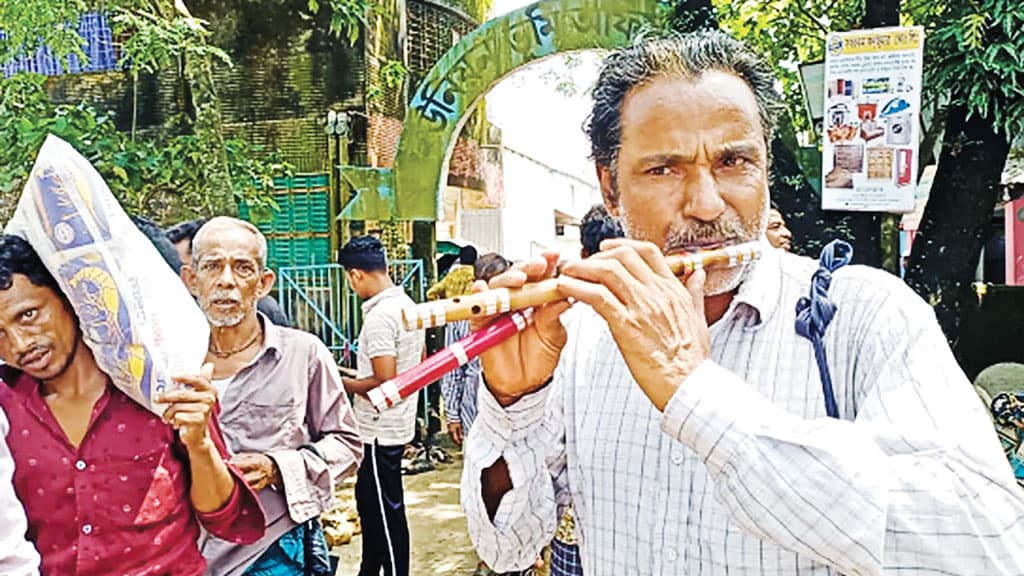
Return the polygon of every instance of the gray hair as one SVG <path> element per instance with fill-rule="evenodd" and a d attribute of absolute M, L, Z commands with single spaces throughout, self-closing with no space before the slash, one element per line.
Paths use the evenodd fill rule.
<path fill-rule="evenodd" d="M 632 89 L 659 77 L 699 78 L 703 73 L 714 70 L 735 74 L 749 86 L 757 102 L 767 150 L 771 149 L 771 138 L 778 116 L 783 108 L 782 99 L 775 87 L 776 77 L 768 64 L 741 42 L 719 31 L 701 31 L 683 35 L 677 34 L 661 38 L 642 38 L 634 45 L 611 54 L 605 60 L 593 92 L 593 107 L 584 129 L 591 142 L 593 158 L 598 165 L 611 168 L 614 173 L 621 140 L 621 110 L 626 96 Z"/>
<path fill-rule="evenodd" d="M 232 217 L 218 216 L 207 221 L 196 233 L 192 240 L 191 247 L 193 262 L 193 267 L 197 266 L 201 258 L 203 247 L 208 235 L 219 229 L 227 227 L 236 227 L 241 228 L 252 233 L 257 240 L 258 248 L 258 262 L 261 268 L 266 268 L 268 250 L 267 241 L 263 233 L 254 225 L 249 222 Z"/>

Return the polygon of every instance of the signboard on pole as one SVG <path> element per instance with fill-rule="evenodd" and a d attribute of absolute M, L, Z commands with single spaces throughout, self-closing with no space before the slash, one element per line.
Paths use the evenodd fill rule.
<path fill-rule="evenodd" d="M 823 210 L 906 212 L 913 210 L 919 158 L 918 152 L 924 32 L 922 27 L 869 29 L 829 34 L 827 41 L 825 67 L 825 99 L 822 171 L 823 177 L 822 198 Z"/>

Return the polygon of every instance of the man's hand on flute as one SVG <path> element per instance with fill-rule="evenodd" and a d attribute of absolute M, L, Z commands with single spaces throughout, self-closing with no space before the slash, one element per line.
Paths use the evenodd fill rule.
<path fill-rule="evenodd" d="M 623 239 L 605 240 L 601 245 L 602 251 L 585 260 L 566 264 L 559 279 L 559 289 L 567 296 L 588 304 L 605 319 L 633 377 L 658 410 L 662 411 L 682 381 L 710 355 L 710 337 L 704 314 L 703 291 L 705 273 L 700 269 L 682 281 L 671 272 L 660 249 L 652 243 Z"/>
<path fill-rule="evenodd" d="M 566 332 L 559 319 L 559 315 L 571 306 L 566 300 L 536 307 L 533 325 L 481 355 L 481 360 L 486 383 L 490 391 L 503 406 L 509 406 L 523 396 L 542 388 L 553 374 L 562 350 L 567 340 Z M 558 252 L 545 252 L 543 258 L 518 264 L 507 271 L 491 279 L 489 284 L 479 279 L 473 286 L 474 293 L 496 288 L 519 288 L 530 282 L 536 282 L 553 276 L 559 259 Z M 470 321 L 472 330 L 478 330 L 493 320 L 493 316 Z"/>

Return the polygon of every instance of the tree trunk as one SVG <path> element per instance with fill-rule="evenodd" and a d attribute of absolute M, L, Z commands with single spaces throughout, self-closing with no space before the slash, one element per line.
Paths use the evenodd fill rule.
<path fill-rule="evenodd" d="M 195 115 L 193 127 L 193 133 L 204 148 L 205 163 L 204 174 L 207 188 L 205 211 L 210 214 L 237 214 L 237 208 L 228 163 L 220 105 L 213 74 L 212 56 L 207 55 L 202 57 L 186 57 L 184 65 L 184 75 L 190 93 Z M 166 11 L 162 16 L 166 18 L 178 17 L 193 18 L 182 0 L 175 0 L 173 13 Z"/>
<path fill-rule="evenodd" d="M 899 26 L 899 16 L 901 0 L 867 0 L 865 7 L 865 14 L 862 23 L 863 28 L 872 28 L 894 26 Z"/>
<path fill-rule="evenodd" d="M 959 322 L 961 304 L 974 297 L 970 289 L 982 247 L 989 233 L 990 223 L 997 200 L 1002 171 L 1010 149 L 1009 137 L 996 132 L 991 121 L 974 114 L 968 120 L 966 107 L 959 105 L 949 107 L 946 128 L 936 174 L 914 244 L 906 280 L 915 291 L 934 306 L 941 326 L 950 342 L 955 342 Z"/>

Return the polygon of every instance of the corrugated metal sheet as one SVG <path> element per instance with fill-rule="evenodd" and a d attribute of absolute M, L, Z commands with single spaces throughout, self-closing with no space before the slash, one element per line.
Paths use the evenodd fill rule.
<path fill-rule="evenodd" d="M 461 238 L 472 243 L 478 247 L 478 251 L 482 253 L 486 251 L 503 252 L 503 235 L 501 215 L 501 211 L 496 209 L 486 209 L 482 210 L 462 210 L 460 220 Z"/>

